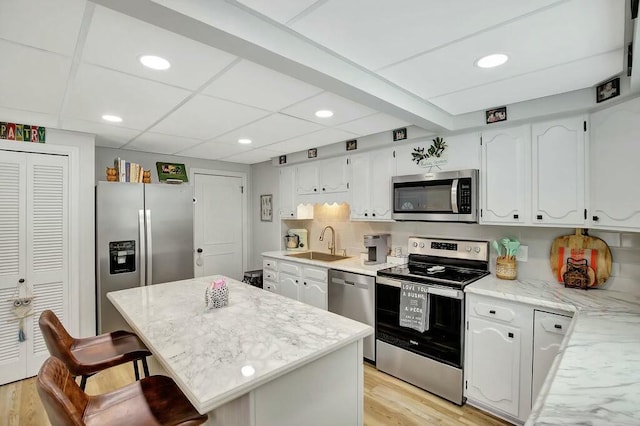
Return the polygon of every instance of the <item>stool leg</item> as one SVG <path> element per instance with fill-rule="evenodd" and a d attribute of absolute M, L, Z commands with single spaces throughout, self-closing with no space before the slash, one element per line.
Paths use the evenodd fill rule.
<path fill-rule="evenodd" d="M 85 389 L 88 376 L 87 375 L 83 375 L 81 378 L 81 380 L 80 387 L 83 392 Z"/>
<path fill-rule="evenodd" d="M 139 375 L 139 371 L 137 363 L 137 360 L 132 360 L 133 364 L 135 376 L 136 381 L 138 381 L 140 379 Z"/>
<path fill-rule="evenodd" d="M 147 362 L 146 357 L 144 357 L 140 360 L 142 360 L 143 369 L 144 371 L 145 377 L 149 377 L 149 370 Z"/>

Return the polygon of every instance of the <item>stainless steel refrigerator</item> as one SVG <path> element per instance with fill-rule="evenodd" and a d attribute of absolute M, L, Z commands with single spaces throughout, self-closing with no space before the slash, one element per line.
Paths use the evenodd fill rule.
<path fill-rule="evenodd" d="M 184 185 L 99 182 L 96 188 L 96 278 L 97 332 L 104 333 L 129 327 L 105 295 L 109 292 L 135 287 L 194 278 L 193 251 L 193 203 L 192 186 Z"/>

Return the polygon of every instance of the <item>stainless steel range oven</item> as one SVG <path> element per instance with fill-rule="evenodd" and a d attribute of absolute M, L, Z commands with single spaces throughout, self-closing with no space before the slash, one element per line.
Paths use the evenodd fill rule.
<path fill-rule="evenodd" d="M 460 405 L 463 401 L 464 307 L 464 286 L 488 274 L 489 243 L 485 241 L 438 239 L 412 236 L 409 240 L 409 264 L 380 270 L 376 279 L 376 357 L 378 369 L 438 395 Z M 422 326 L 407 326 L 406 319 L 408 312 L 414 309 L 415 300 L 422 300 Z"/>

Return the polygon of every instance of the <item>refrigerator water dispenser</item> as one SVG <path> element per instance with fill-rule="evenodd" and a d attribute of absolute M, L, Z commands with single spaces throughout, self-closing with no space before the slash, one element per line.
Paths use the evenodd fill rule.
<path fill-rule="evenodd" d="M 109 267 L 111 275 L 131 272 L 135 272 L 136 269 L 135 264 L 135 240 L 128 241 L 123 241 L 109 242 Z"/>

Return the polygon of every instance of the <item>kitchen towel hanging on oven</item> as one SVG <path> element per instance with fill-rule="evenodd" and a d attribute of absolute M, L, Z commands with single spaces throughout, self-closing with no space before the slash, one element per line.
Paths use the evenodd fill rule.
<path fill-rule="evenodd" d="M 428 331 L 429 301 L 428 287 L 424 285 L 415 283 L 403 282 L 401 285 L 401 291 L 399 317 L 399 326 L 411 328 L 420 332 Z"/>

